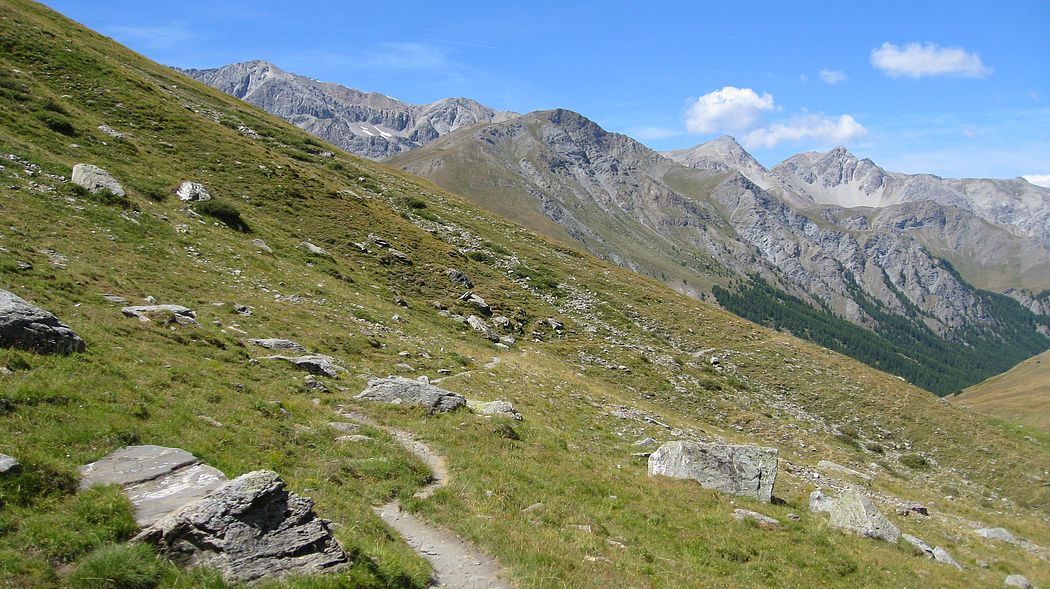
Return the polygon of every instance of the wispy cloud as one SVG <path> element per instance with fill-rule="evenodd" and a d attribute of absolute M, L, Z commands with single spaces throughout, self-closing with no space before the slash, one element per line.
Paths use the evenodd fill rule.
<path fill-rule="evenodd" d="M 1050 187 L 1050 174 L 1031 174 L 1022 176 L 1023 178 L 1032 184 L 1045 187 Z"/>
<path fill-rule="evenodd" d="M 750 131 L 743 138 L 744 145 L 749 148 L 771 148 L 783 142 L 799 143 L 805 141 L 811 141 L 823 144 L 844 144 L 867 136 L 868 130 L 851 116 L 845 114 L 837 117 L 815 114 L 807 114 L 795 117 L 786 123 L 776 123 Z"/>
<path fill-rule="evenodd" d="M 917 78 L 937 76 L 954 77 L 983 78 L 993 73 L 992 69 L 984 65 L 979 55 L 959 47 L 941 47 L 934 43 L 909 43 L 903 47 L 887 42 L 880 47 L 872 50 L 870 58 L 872 65 L 891 77 L 904 77 Z"/>
<path fill-rule="evenodd" d="M 835 85 L 844 81 L 849 80 L 847 76 L 842 70 L 826 69 L 821 69 L 819 73 L 820 78 L 826 83 L 830 85 Z"/>
<path fill-rule="evenodd" d="M 181 24 L 173 23 L 168 25 L 158 26 L 132 26 L 118 25 L 106 27 L 102 29 L 117 40 L 126 44 L 152 50 L 166 49 L 190 42 L 195 36 L 193 31 Z"/>
<path fill-rule="evenodd" d="M 775 109 L 773 96 L 767 92 L 760 95 L 750 88 L 739 88 L 725 85 L 722 89 L 713 91 L 698 98 L 687 107 L 685 122 L 687 130 L 691 133 L 701 134 L 709 133 L 739 131 L 752 127 L 759 119 L 763 112 Z"/>
<path fill-rule="evenodd" d="M 428 69 L 441 69 L 449 67 L 452 63 L 449 58 L 450 50 L 444 46 L 423 42 L 388 42 L 380 44 L 378 48 L 361 54 L 357 61 L 357 67 L 364 68 L 394 69 L 401 70 Z"/>
<path fill-rule="evenodd" d="M 645 126 L 631 128 L 626 132 L 629 136 L 642 141 L 663 139 L 679 135 L 681 131 L 662 127 Z"/>

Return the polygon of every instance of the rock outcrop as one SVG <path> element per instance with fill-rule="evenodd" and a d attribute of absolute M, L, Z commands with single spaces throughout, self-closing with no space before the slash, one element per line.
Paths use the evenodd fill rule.
<path fill-rule="evenodd" d="M 770 503 L 778 468 L 777 449 L 748 445 L 716 444 L 680 441 L 673 441 L 664 444 L 648 458 L 648 471 L 650 476 L 659 475 L 675 478 L 696 480 L 702 487 L 732 494 L 748 497 Z"/>
<path fill-rule="evenodd" d="M 202 184 L 198 182 L 188 181 L 183 181 L 176 190 L 176 194 L 181 201 L 190 202 L 201 202 L 211 200 L 212 196 L 206 187 Z"/>
<path fill-rule="evenodd" d="M 466 398 L 456 393 L 445 390 L 425 382 L 394 376 L 372 380 L 367 388 L 355 397 L 356 399 L 396 404 L 414 405 L 424 407 L 431 412 L 445 412 L 452 411 L 466 405 Z"/>
<path fill-rule="evenodd" d="M 71 175 L 71 182 L 84 188 L 93 193 L 107 191 L 117 196 L 126 196 L 126 192 L 117 180 L 105 170 L 99 167 L 89 164 L 79 163 L 73 167 Z"/>
<path fill-rule="evenodd" d="M 254 471 L 226 483 L 203 498 L 169 514 L 138 534 L 133 540 L 154 544 L 168 557 L 186 566 L 207 566 L 219 570 L 227 582 L 242 583 L 268 578 L 340 571 L 349 565 L 349 558 L 333 536 L 329 522 L 316 517 L 311 499 L 287 491 L 283 480 L 273 471 Z"/>
<path fill-rule="evenodd" d="M 298 353 L 306 353 L 307 349 L 303 346 L 291 340 L 278 338 L 263 338 L 261 339 L 249 339 L 248 342 L 254 345 L 268 349 L 277 350 L 286 350 Z"/>
<path fill-rule="evenodd" d="M 264 359 L 271 360 L 278 360 L 290 363 L 301 369 L 316 375 L 321 375 L 333 378 L 338 378 L 340 374 L 349 372 L 345 367 L 339 365 L 335 359 L 329 356 L 320 354 L 310 354 L 312 355 L 294 356 L 290 356 L 278 355 L 265 357 Z"/>
<path fill-rule="evenodd" d="M 830 525 L 847 532 L 892 543 L 897 542 L 901 536 L 900 530 L 882 514 L 874 504 L 864 495 L 854 490 L 849 490 L 833 502 L 830 511 Z"/>
<path fill-rule="evenodd" d="M 130 306 L 122 308 L 122 313 L 129 318 L 135 318 L 142 322 L 149 322 L 156 319 L 161 319 L 168 323 L 176 323 L 180 325 L 200 325 L 196 320 L 196 313 L 191 309 L 180 305 L 168 304 L 160 305 Z"/>
<path fill-rule="evenodd" d="M 52 314 L 29 303 L 23 299 L 6 290 L 0 289 L 0 346 L 20 349 L 45 354 L 67 354 L 83 351 L 86 346 L 84 341 L 69 327 Z"/>
<path fill-rule="evenodd" d="M 0 476 L 18 473 L 21 469 L 21 465 L 19 461 L 13 457 L 5 454 L 0 453 Z"/>
<path fill-rule="evenodd" d="M 512 403 L 502 400 L 498 400 L 489 402 L 475 401 L 472 400 L 468 402 L 468 407 L 474 412 L 482 415 L 486 415 L 506 417 L 519 421 L 523 419 L 522 415 L 517 411 Z"/>

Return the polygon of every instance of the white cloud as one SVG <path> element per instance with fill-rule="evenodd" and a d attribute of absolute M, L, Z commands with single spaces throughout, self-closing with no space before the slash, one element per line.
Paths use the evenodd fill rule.
<path fill-rule="evenodd" d="M 1050 174 L 1034 174 L 1028 175 L 1021 176 L 1030 183 L 1040 186 L 1046 187 L 1050 187 Z"/>
<path fill-rule="evenodd" d="M 691 133 L 699 134 L 738 131 L 750 128 L 758 121 L 763 112 L 775 109 L 773 96 L 766 92 L 760 96 L 752 89 L 727 86 L 697 98 L 687 109 L 685 121 L 687 130 Z"/>
<path fill-rule="evenodd" d="M 934 43 L 910 43 L 902 48 L 886 41 L 881 47 L 872 50 L 870 58 L 872 65 L 891 77 L 904 77 L 919 78 L 931 76 L 941 76 L 981 78 L 989 75 L 994 71 L 983 64 L 978 54 L 969 52 L 959 47 L 941 47 Z"/>
<path fill-rule="evenodd" d="M 841 70 L 823 69 L 819 73 L 822 80 L 829 85 L 834 85 L 847 80 L 848 76 Z"/>
<path fill-rule="evenodd" d="M 743 138 L 744 145 L 749 148 L 771 148 L 783 142 L 798 142 L 810 140 L 826 144 L 840 144 L 861 138 L 867 134 L 867 130 L 851 116 L 846 114 L 836 117 L 814 114 L 808 114 L 795 117 L 786 123 L 776 123 L 750 131 Z"/>

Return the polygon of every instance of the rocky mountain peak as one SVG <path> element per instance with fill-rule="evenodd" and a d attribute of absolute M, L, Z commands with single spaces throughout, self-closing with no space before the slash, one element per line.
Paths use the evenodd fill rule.
<path fill-rule="evenodd" d="M 702 169 L 708 169 L 725 172 L 738 171 L 754 183 L 764 189 L 768 189 L 775 184 L 765 167 L 760 164 L 751 154 L 744 149 L 734 137 L 725 135 L 691 148 L 662 153 L 663 155 L 682 165 L 693 168 Z"/>

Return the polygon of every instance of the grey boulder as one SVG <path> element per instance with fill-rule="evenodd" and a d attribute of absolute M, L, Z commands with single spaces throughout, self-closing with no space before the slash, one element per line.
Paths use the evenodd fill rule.
<path fill-rule="evenodd" d="M 333 536 L 329 522 L 315 516 L 312 499 L 289 492 L 281 478 L 273 471 L 254 471 L 229 481 L 206 497 L 168 515 L 136 536 L 133 540 L 155 545 L 170 558 L 188 567 L 202 566 L 216 568 L 229 583 L 247 583 L 264 578 L 279 578 L 290 575 L 305 575 L 339 571 L 349 566 L 349 558 Z"/>
<path fill-rule="evenodd" d="M 332 378 L 338 378 L 341 373 L 348 373 L 347 369 L 337 363 L 335 359 L 329 356 L 320 354 L 312 354 L 314 355 L 294 356 L 288 356 L 278 355 L 266 357 L 265 359 L 272 360 L 279 360 L 291 363 L 297 367 L 313 374 L 326 376 Z"/>
<path fill-rule="evenodd" d="M 212 196 L 206 187 L 201 183 L 189 181 L 185 181 L 181 183 L 175 193 L 181 201 L 196 201 L 201 202 L 211 200 Z"/>
<path fill-rule="evenodd" d="M 782 523 L 776 519 L 757 512 L 743 509 L 735 509 L 732 514 L 732 518 L 737 521 L 753 521 L 759 527 L 765 529 L 779 529 Z"/>
<path fill-rule="evenodd" d="M 0 288 L 0 346 L 20 349 L 45 354 L 67 354 L 83 351 L 86 346 L 83 340 L 69 327 L 52 314 L 31 304 L 10 292 Z"/>
<path fill-rule="evenodd" d="M 648 472 L 650 476 L 660 475 L 674 478 L 695 480 L 704 487 L 722 492 L 751 498 L 770 503 L 778 468 L 777 449 L 758 446 L 676 441 L 663 444 L 648 459 Z"/>
<path fill-rule="evenodd" d="M 849 490 L 833 502 L 830 512 L 830 525 L 847 532 L 892 543 L 896 543 L 901 537 L 901 531 L 881 513 L 867 497 L 854 490 Z"/>
<path fill-rule="evenodd" d="M 452 411 L 467 404 L 465 398 L 456 393 L 445 390 L 425 382 L 395 376 L 372 380 L 367 388 L 354 398 L 364 400 L 397 404 L 405 404 L 425 407 L 431 412 L 445 412 Z"/>
<path fill-rule="evenodd" d="M 196 313 L 192 310 L 184 306 L 171 304 L 157 305 L 131 306 L 122 308 L 122 313 L 129 318 L 135 318 L 142 322 L 149 322 L 154 319 L 164 319 L 166 323 L 176 323 L 180 325 L 199 325 L 196 319 Z"/>
<path fill-rule="evenodd" d="M 982 538 L 994 540 L 1010 543 L 1016 543 L 1016 538 L 1012 533 L 1005 529 L 1000 527 L 996 528 L 984 528 L 976 530 L 976 534 Z"/>
<path fill-rule="evenodd" d="M 21 465 L 19 461 L 13 457 L 0 453 L 0 476 L 18 473 L 21 469 Z"/>
<path fill-rule="evenodd" d="M 445 273 L 453 283 L 469 288 L 473 288 L 473 283 L 467 275 L 458 269 L 448 268 Z"/>
<path fill-rule="evenodd" d="M 274 350 L 286 350 L 298 353 L 306 353 L 307 351 L 305 347 L 291 340 L 276 338 L 265 338 L 261 339 L 248 339 L 249 343 L 261 347 Z"/>
<path fill-rule="evenodd" d="M 93 193 L 104 191 L 108 191 L 117 196 L 126 196 L 126 192 L 115 178 L 105 170 L 99 167 L 89 164 L 79 163 L 73 167 L 71 175 L 71 182 L 84 188 Z"/>
<path fill-rule="evenodd" d="M 812 492 L 809 497 L 809 508 L 810 512 L 818 513 L 823 512 L 829 512 L 834 502 L 832 498 L 826 495 L 819 489 Z"/>
<path fill-rule="evenodd" d="M 479 414 L 484 415 L 498 416 L 507 417 L 519 421 L 523 419 L 522 415 L 517 412 L 513 404 L 507 401 L 502 400 L 490 401 L 492 402 L 472 401 L 468 401 L 468 407 L 473 411 Z"/>
<path fill-rule="evenodd" d="M 1004 581 L 1004 585 L 1010 587 L 1017 587 L 1023 589 L 1033 589 L 1034 587 L 1030 581 L 1025 576 L 1014 574 L 1006 577 Z"/>

